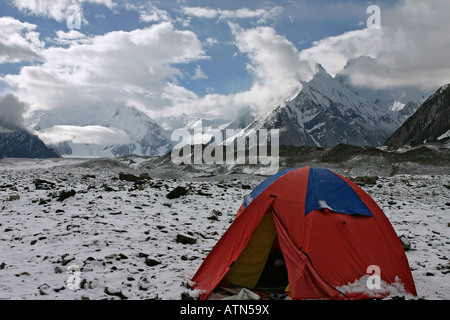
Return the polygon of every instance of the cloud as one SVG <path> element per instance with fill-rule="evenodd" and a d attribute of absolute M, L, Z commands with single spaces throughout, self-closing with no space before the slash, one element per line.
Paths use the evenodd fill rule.
<path fill-rule="evenodd" d="M 192 78 L 197 80 L 198 79 L 206 79 L 208 78 L 204 73 L 200 66 L 201 65 L 197 65 L 194 76 Z"/>
<path fill-rule="evenodd" d="M 235 10 L 226 10 L 203 7 L 182 7 L 181 10 L 185 15 L 200 18 L 207 19 L 211 19 L 216 18 L 220 20 L 248 19 L 258 19 L 257 22 L 261 24 L 266 22 L 276 17 L 283 11 L 282 7 L 277 6 L 272 8 L 264 8 L 253 10 L 247 8 L 243 8 Z"/>
<path fill-rule="evenodd" d="M 36 25 L 24 22 L 22 22 L 11 17 L 0 17 L 0 63 L 13 63 L 39 61 L 44 60 L 40 52 L 43 48 L 45 44 L 39 40 L 39 33 L 34 31 L 36 29 Z"/>
<path fill-rule="evenodd" d="M 166 10 L 160 9 L 152 4 L 151 2 L 147 2 L 149 3 L 142 4 L 126 3 L 125 7 L 127 11 L 128 10 L 133 10 L 139 12 L 139 21 L 145 23 L 156 22 L 171 21 L 170 14 Z"/>
<path fill-rule="evenodd" d="M 293 44 L 285 37 L 278 34 L 274 28 L 265 26 L 248 29 L 243 29 L 236 24 L 229 23 L 239 54 L 245 55 L 249 61 L 246 68 L 253 78 L 251 89 L 226 95 L 212 93 L 200 98 L 183 101 L 185 110 L 191 110 L 199 115 L 223 117 L 231 119 L 236 116 L 243 110 L 249 107 L 256 113 L 269 112 L 278 105 L 288 96 L 301 89 L 301 81 L 309 80 L 313 74 L 313 70 L 309 65 L 300 59 L 299 52 Z"/>
<path fill-rule="evenodd" d="M 86 127 L 63 125 L 59 125 L 36 132 L 41 140 L 48 144 L 57 144 L 63 142 L 70 142 L 78 144 L 97 144 L 102 145 L 123 144 L 127 144 L 131 142 L 129 136 L 123 131 L 116 128 L 97 126 L 84 126 Z"/>
<path fill-rule="evenodd" d="M 329 71 L 334 74 L 342 72 L 347 75 L 353 84 L 378 89 L 412 86 L 427 89 L 435 88 L 450 82 L 450 62 L 448 58 L 448 50 L 450 46 L 450 21 L 448 17 L 450 13 L 450 2 L 443 0 L 426 1 L 416 0 L 400 1 L 398 5 L 392 8 L 381 8 L 381 30 L 373 30 L 365 29 L 348 32 L 338 36 L 326 38 L 315 43 L 312 47 L 301 52 L 301 59 L 312 63 L 319 62 Z"/>
<path fill-rule="evenodd" d="M 10 85 L 17 88 L 16 93 L 24 100 L 29 101 L 34 109 L 72 108 L 77 109 L 80 105 L 94 107 L 99 105 L 132 104 L 138 107 L 159 111 L 186 97 L 196 97 L 193 93 L 177 85 L 177 77 L 181 77 L 183 73 L 173 65 L 189 63 L 207 58 L 202 48 L 201 43 L 193 32 L 176 30 L 170 22 L 164 22 L 147 28 L 128 31 L 114 31 L 103 35 L 84 38 L 87 43 L 72 42 L 68 48 L 51 47 L 42 51 L 45 62 L 41 65 L 23 67 L 19 75 L 7 75 L 2 79 Z M 58 34 L 64 38 L 70 38 L 69 34 Z"/>
<path fill-rule="evenodd" d="M 56 43 L 64 45 L 77 44 L 75 43 L 82 44 L 82 43 L 86 44 L 90 43 L 90 41 L 86 35 L 76 30 L 71 30 L 67 32 L 65 32 L 61 30 L 60 30 L 56 32 L 57 38 L 52 40 Z"/>
<path fill-rule="evenodd" d="M 24 127 L 24 113 L 28 110 L 29 106 L 28 104 L 20 101 L 14 94 L 8 94 L 4 96 L 0 96 L 0 126 L 2 126 L 11 129 L 17 127 L 21 128 Z"/>
<path fill-rule="evenodd" d="M 112 9 L 117 5 L 111 0 L 45 0 L 13 0 L 13 4 L 20 10 L 30 15 L 42 16 L 54 19 L 57 21 L 62 22 L 66 17 L 66 13 L 68 8 L 73 4 L 78 5 L 82 5 L 83 2 L 97 4 L 105 6 L 110 9 Z"/>

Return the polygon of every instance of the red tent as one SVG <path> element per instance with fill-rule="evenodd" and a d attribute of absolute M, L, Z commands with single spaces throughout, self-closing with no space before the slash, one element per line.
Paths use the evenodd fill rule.
<path fill-rule="evenodd" d="M 350 180 L 328 170 L 308 167 L 283 171 L 269 178 L 256 188 L 244 201 L 234 221 L 206 258 L 192 279 L 195 283 L 194 289 L 201 290 L 201 299 L 206 299 L 223 280 L 235 285 L 253 289 L 260 281 L 271 253 L 278 250 L 284 259 L 291 299 L 357 299 L 373 297 L 380 298 L 380 294 L 374 291 L 345 294 L 338 289 L 367 275 L 369 266 L 378 266 L 381 280 L 389 284 L 401 283 L 408 294 L 417 295 L 409 265 L 401 243 L 388 219 L 370 196 Z"/>

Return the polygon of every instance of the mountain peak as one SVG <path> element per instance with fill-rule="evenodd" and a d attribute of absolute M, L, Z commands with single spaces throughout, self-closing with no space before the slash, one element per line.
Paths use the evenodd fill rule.
<path fill-rule="evenodd" d="M 314 75 L 321 74 L 325 74 L 330 75 L 327 72 L 320 63 L 316 63 L 314 69 Z"/>

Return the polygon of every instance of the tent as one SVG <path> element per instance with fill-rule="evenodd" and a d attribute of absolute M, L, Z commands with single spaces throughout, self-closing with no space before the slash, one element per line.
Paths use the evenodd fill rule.
<path fill-rule="evenodd" d="M 282 285 L 287 285 L 291 299 L 347 299 L 380 298 L 378 293 L 357 292 L 350 295 L 343 293 L 338 288 L 368 276 L 368 267 L 375 266 L 379 268 L 381 280 L 388 284 L 401 283 L 406 293 L 417 295 L 413 279 L 403 247 L 388 219 L 372 198 L 358 186 L 347 178 L 325 169 L 308 167 L 283 171 L 267 179 L 246 196 L 233 222 L 205 259 L 192 279 L 195 284 L 193 288 L 201 291 L 200 299 L 205 300 L 220 284 L 227 283 L 246 288 L 253 289 L 259 285 L 269 266 L 269 262 L 275 253 L 284 260 L 283 268 L 269 274 L 269 281 L 278 274 Z M 283 284 L 283 269 L 286 276 Z"/>

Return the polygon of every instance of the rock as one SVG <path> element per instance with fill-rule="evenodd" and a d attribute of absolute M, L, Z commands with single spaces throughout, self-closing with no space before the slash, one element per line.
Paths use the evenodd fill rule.
<path fill-rule="evenodd" d="M 57 200 L 61 202 L 70 197 L 75 196 L 76 192 L 75 190 L 65 191 L 64 189 L 59 195 Z"/>
<path fill-rule="evenodd" d="M 198 190 L 198 195 L 205 196 L 212 196 L 212 192 L 209 190 L 205 189 L 202 189 Z"/>
<path fill-rule="evenodd" d="M 11 201 L 20 200 L 20 195 L 16 193 L 12 193 L 10 194 L 9 195 L 9 200 Z"/>
<path fill-rule="evenodd" d="M 178 234 L 176 240 L 177 243 L 186 244 L 195 244 L 197 241 L 198 240 L 194 238 L 186 235 Z"/>
<path fill-rule="evenodd" d="M 43 284 L 38 287 L 39 293 L 41 295 L 47 295 L 50 293 L 46 292 L 50 289 L 50 286 L 46 283 Z"/>
<path fill-rule="evenodd" d="M 242 189 L 246 190 L 251 189 L 251 186 L 249 185 L 243 184 L 242 187 Z"/>
<path fill-rule="evenodd" d="M 66 266 L 68 264 L 72 261 L 75 260 L 75 257 L 68 254 L 64 254 L 58 262 L 59 262 L 63 265 L 61 266 Z"/>
<path fill-rule="evenodd" d="M 54 271 L 56 274 L 60 274 L 64 272 L 62 268 L 58 266 L 57 265 L 54 269 Z"/>
<path fill-rule="evenodd" d="M 7 264 L 3 262 L 0 264 L 0 270 L 2 270 L 6 269 Z"/>
<path fill-rule="evenodd" d="M 108 295 L 112 296 L 116 296 L 124 300 L 128 299 L 122 292 L 122 291 L 116 288 L 106 287 L 104 290 L 104 292 Z"/>
<path fill-rule="evenodd" d="M 188 293 L 184 292 L 182 293 L 181 294 L 181 300 L 197 300 Z"/>
<path fill-rule="evenodd" d="M 132 174 L 121 172 L 119 174 L 119 180 L 124 181 L 132 182 L 137 183 L 144 183 L 147 179 L 145 175 L 143 175 L 139 176 L 139 177 Z"/>
<path fill-rule="evenodd" d="M 411 244 L 408 238 L 404 235 L 400 236 L 399 238 L 403 247 L 405 251 L 407 251 L 411 249 Z"/>
<path fill-rule="evenodd" d="M 350 179 L 358 185 L 362 186 L 369 185 L 374 185 L 376 184 L 379 177 L 375 176 L 361 176 L 352 179 Z"/>
<path fill-rule="evenodd" d="M 50 190 L 55 188 L 56 184 L 52 182 L 45 180 L 40 179 L 36 179 L 35 178 L 34 183 L 36 190 Z"/>
<path fill-rule="evenodd" d="M 145 180 L 151 180 L 151 178 L 149 174 L 147 173 L 141 173 L 139 176 L 140 179 Z"/>
<path fill-rule="evenodd" d="M 161 262 L 155 259 L 154 259 L 147 257 L 146 256 L 145 263 L 146 265 L 150 267 L 151 267 L 161 264 Z"/>
<path fill-rule="evenodd" d="M 207 217 L 207 219 L 214 221 L 218 221 L 220 216 L 222 216 L 222 212 L 221 212 L 218 210 L 214 209 L 211 216 Z"/>
<path fill-rule="evenodd" d="M 170 192 L 168 193 L 166 197 L 169 199 L 173 199 L 178 198 L 187 194 L 188 192 L 188 188 L 182 186 L 178 186 Z"/>

